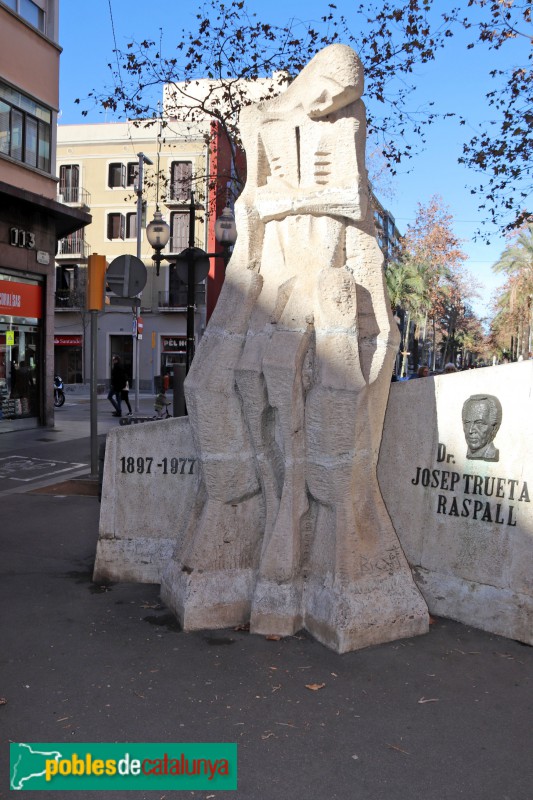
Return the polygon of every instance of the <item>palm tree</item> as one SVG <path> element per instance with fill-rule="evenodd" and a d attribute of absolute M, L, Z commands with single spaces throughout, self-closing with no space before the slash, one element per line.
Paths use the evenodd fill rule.
<path fill-rule="evenodd" d="M 424 304 L 426 290 L 423 267 L 406 255 L 395 261 L 389 263 L 386 270 L 385 278 L 392 310 L 402 321 L 401 328 L 401 340 L 400 351 L 403 355 L 402 374 L 406 373 L 408 338 L 412 316 L 418 313 Z"/>
<path fill-rule="evenodd" d="M 522 229 L 514 242 L 507 247 L 492 268 L 494 272 L 507 274 L 508 281 L 499 299 L 499 309 L 506 309 L 510 316 L 516 320 L 515 335 L 521 343 L 520 351 L 525 358 L 530 350 L 531 328 L 531 310 L 533 295 L 533 223 L 528 223 Z"/>

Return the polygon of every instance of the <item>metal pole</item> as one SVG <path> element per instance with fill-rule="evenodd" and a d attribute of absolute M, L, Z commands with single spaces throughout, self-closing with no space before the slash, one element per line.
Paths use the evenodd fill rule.
<path fill-rule="evenodd" d="M 195 303 L 195 280 L 194 243 L 195 212 L 194 199 L 194 192 L 191 191 L 191 196 L 189 212 L 189 235 L 187 259 L 187 307 L 186 330 L 187 339 L 186 348 L 186 374 L 188 374 L 194 354 Z"/>
<path fill-rule="evenodd" d="M 90 365 L 90 442 L 91 464 L 91 477 L 95 478 L 98 477 L 98 445 L 97 438 L 98 434 L 97 427 L 97 326 L 98 310 L 90 310 L 90 317 L 91 358 Z"/>
<path fill-rule="evenodd" d="M 139 152 L 138 157 L 137 194 L 136 225 L 136 254 L 137 258 L 141 258 L 141 240 L 142 218 L 142 202 L 143 176 L 144 154 Z M 134 396 L 134 404 L 135 412 L 139 412 L 139 377 L 140 349 L 137 331 L 137 322 L 139 313 L 139 309 L 136 305 L 134 312 L 135 322 L 135 333 L 133 342 L 134 356 L 134 385 L 135 389 Z"/>

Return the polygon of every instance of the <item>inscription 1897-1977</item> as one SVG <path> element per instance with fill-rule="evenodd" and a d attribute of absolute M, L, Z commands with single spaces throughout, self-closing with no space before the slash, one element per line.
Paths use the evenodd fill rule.
<path fill-rule="evenodd" d="M 120 473 L 125 474 L 154 475 L 190 475 L 194 474 L 194 466 L 196 462 L 197 458 L 177 457 L 164 457 L 157 461 L 153 457 L 145 456 L 122 456 L 120 459 Z"/>

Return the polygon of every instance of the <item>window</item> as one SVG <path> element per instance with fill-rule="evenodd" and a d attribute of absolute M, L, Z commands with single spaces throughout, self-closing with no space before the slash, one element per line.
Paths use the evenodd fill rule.
<path fill-rule="evenodd" d="M 171 177 L 169 193 L 170 199 L 180 203 L 185 203 L 190 200 L 190 196 L 192 184 L 192 162 L 188 161 L 178 161 L 171 164 Z"/>
<path fill-rule="evenodd" d="M 111 188 L 118 188 L 116 187 L 124 188 L 126 184 L 126 168 L 124 164 L 120 163 L 110 163 L 108 169 L 108 187 Z"/>
<path fill-rule="evenodd" d="M 44 9 L 45 5 L 44 0 L 4 0 L 7 6 L 17 13 L 28 22 L 42 32 L 45 32 L 45 14 Z"/>
<path fill-rule="evenodd" d="M 129 162 L 127 165 L 127 187 L 134 187 L 137 191 L 137 185 L 136 187 L 137 182 L 138 172 L 138 162 Z"/>
<path fill-rule="evenodd" d="M 171 230 L 170 247 L 170 252 L 175 253 L 179 253 L 184 249 L 188 247 L 189 231 L 189 214 L 186 212 L 175 212 L 171 214 L 170 225 Z"/>
<path fill-rule="evenodd" d="M 43 33 L 45 30 L 45 17 L 43 9 L 38 6 L 41 5 L 31 0 L 18 0 L 19 7 L 18 11 L 21 16 L 35 27 Z"/>
<path fill-rule="evenodd" d="M 131 239 L 136 238 L 137 234 L 137 212 L 133 212 L 126 215 L 126 238 Z"/>
<path fill-rule="evenodd" d="M 118 239 L 124 239 L 125 233 L 125 222 L 124 215 L 120 213 L 110 213 L 107 217 L 107 238 L 111 240 Z"/>
<path fill-rule="evenodd" d="M 60 180 L 59 185 L 59 192 L 62 196 L 65 203 L 75 203 L 79 202 L 80 187 L 80 183 L 79 179 L 80 169 L 78 165 L 60 165 L 59 176 Z"/>
<path fill-rule="evenodd" d="M 83 307 L 85 302 L 86 283 L 87 273 L 86 268 L 75 265 L 56 266 L 56 299 L 55 303 L 56 307 Z"/>
<path fill-rule="evenodd" d="M 51 154 L 50 150 L 52 114 L 51 110 L 37 103 L 29 97 L 1 82 L 0 83 L 0 153 L 39 169 L 50 173 L 51 163 Z"/>

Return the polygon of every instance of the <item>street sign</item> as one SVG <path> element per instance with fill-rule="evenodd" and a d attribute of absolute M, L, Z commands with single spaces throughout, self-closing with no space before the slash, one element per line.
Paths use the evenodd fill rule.
<path fill-rule="evenodd" d="M 146 284 L 147 276 L 147 271 L 143 261 L 135 256 L 127 255 L 121 255 L 116 258 L 110 263 L 106 273 L 106 282 L 113 293 L 120 297 L 133 298 L 143 290 Z"/>
<path fill-rule="evenodd" d="M 195 275 L 194 282 L 199 283 L 205 279 L 209 273 L 210 263 L 209 258 L 204 250 L 200 248 L 194 247 L 183 250 L 176 259 L 176 271 L 179 277 L 184 283 L 188 284 L 188 267 L 189 257 L 191 256 L 194 262 L 194 273 Z"/>

